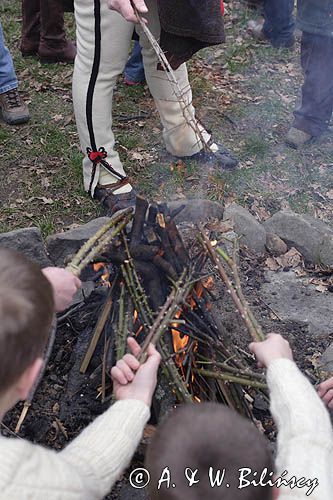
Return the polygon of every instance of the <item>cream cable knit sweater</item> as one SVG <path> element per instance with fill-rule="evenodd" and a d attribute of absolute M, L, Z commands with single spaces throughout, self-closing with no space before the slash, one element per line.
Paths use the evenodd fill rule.
<path fill-rule="evenodd" d="M 288 473 L 287 478 L 294 476 L 298 479 L 304 478 L 312 480 L 318 478 L 319 486 L 308 496 L 306 495 L 307 487 L 293 489 L 283 486 L 279 489 L 280 495 L 277 500 L 332 500 L 333 496 L 333 434 L 329 414 L 310 382 L 305 378 L 294 363 L 286 359 L 278 359 L 273 362 L 267 371 L 267 380 L 270 391 L 271 412 L 278 429 L 276 468 L 277 477 L 287 469 Z"/>
<path fill-rule="evenodd" d="M 116 403 L 89 426 L 61 452 L 50 450 L 23 440 L 0 437 L 0 500 L 92 500 L 103 499 L 129 462 L 140 440 L 144 426 L 149 417 L 149 409 L 144 403 L 134 400 L 124 400 Z M 310 496 L 305 495 L 309 488 L 297 488 L 281 487 L 279 500 L 330 500 L 333 496 L 333 433 L 328 413 L 312 386 L 301 373 L 293 362 L 282 358 L 273 362 L 266 373 L 270 391 L 272 415 L 278 427 L 278 453 L 276 462 L 278 475 L 287 470 L 289 479 L 294 475 L 298 479 L 303 477 L 310 480 L 317 478 L 320 483 Z"/>
<path fill-rule="evenodd" d="M 129 463 L 141 438 L 144 427 L 149 418 L 150 410 L 144 403 L 137 400 L 125 400 L 117 402 L 91 424 L 60 453 L 31 443 L 25 440 L 0 437 L 0 500 L 96 500 L 104 497 Z"/>

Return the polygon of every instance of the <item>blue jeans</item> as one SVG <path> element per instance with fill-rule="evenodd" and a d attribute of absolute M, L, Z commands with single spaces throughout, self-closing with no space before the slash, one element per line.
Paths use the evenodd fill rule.
<path fill-rule="evenodd" d="M 273 46 L 274 47 L 289 47 L 293 45 L 294 41 L 294 37 L 295 21 L 293 16 L 294 0 L 264 0 L 264 13 L 265 21 L 263 29 L 263 32 Z"/>
<path fill-rule="evenodd" d="M 0 94 L 4 93 L 10 90 L 18 87 L 18 83 L 13 64 L 13 61 L 9 51 L 5 45 L 2 27 L 0 21 Z"/>
<path fill-rule="evenodd" d="M 125 67 L 124 73 L 126 78 L 132 82 L 139 83 L 145 83 L 145 76 L 143 62 L 142 60 L 141 47 L 138 41 L 135 40 L 134 46 L 130 57 Z"/>

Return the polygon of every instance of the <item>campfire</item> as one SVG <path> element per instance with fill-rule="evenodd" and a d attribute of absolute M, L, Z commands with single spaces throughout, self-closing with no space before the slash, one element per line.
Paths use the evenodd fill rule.
<path fill-rule="evenodd" d="M 154 400 L 153 409 L 156 421 L 176 404 L 185 403 L 198 403 L 209 400 L 228 405 L 251 418 L 254 393 L 258 392 L 267 399 L 264 376 L 253 369 L 251 357 L 231 343 L 225 331 L 223 320 L 214 313 L 213 305 L 220 300 L 214 290 L 222 286 L 226 287 L 234 302 L 253 339 L 257 340 L 263 337 L 260 329 L 243 296 L 235 256 L 231 258 L 216 241 L 212 241 L 203 228 L 199 228 L 190 245 L 186 245 L 174 220 L 180 209 L 172 213 L 166 204 L 150 204 L 143 198 L 137 197 L 135 209 L 130 208 L 118 213 L 84 245 L 70 263 L 67 268 L 77 275 L 88 272 L 93 275 L 99 290 L 99 301 L 97 319 L 76 375 L 93 377 L 97 369 L 101 380 L 96 397 L 104 403 L 112 399 L 111 367 L 125 354 L 127 337 L 134 336 L 142 347 L 140 360 L 144 360 L 146 350 L 150 342 L 156 345 L 162 357 L 158 388 Z"/>

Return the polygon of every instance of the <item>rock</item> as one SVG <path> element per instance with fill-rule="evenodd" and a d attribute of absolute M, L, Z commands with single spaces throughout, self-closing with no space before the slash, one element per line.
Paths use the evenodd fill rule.
<path fill-rule="evenodd" d="M 191 199 L 187 200 L 178 200 L 169 202 L 168 206 L 171 212 L 178 209 L 184 205 L 183 209 L 175 218 L 175 223 L 190 222 L 197 223 L 202 222 L 209 218 L 222 219 L 223 215 L 223 206 L 219 203 L 208 200 L 200 199 Z"/>
<path fill-rule="evenodd" d="M 108 217 L 102 217 L 93 220 L 68 231 L 62 233 L 58 233 L 47 238 L 46 242 L 49 255 L 54 264 L 58 266 L 62 266 L 67 256 L 75 254 L 83 244 L 86 241 L 92 236 L 104 225 L 110 220 Z"/>
<path fill-rule="evenodd" d="M 321 365 L 320 368 L 327 372 L 333 372 L 333 342 L 324 352 L 321 357 L 320 361 Z"/>
<path fill-rule="evenodd" d="M 74 296 L 71 305 L 71 307 L 84 301 L 85 300 L 87 300 L 95 288 L 95 283 L 92 281 L 85 281 L 87 282 L 82 282 L 82 288 L 79 289 Z"/>
<path fill-rule="evenodd" d="M 238 236 L 235 231 L 229 231 L 225 233 L 224 232 L 220 241 L 220 243 L 225 249 L 228 255 L 232 256 L 233 254 L 234 246 L 234 242 L 238 237 Z"/>
<path fill-rule="evenodd" d="M 146 488 L 142 488 L 141 484 L 139 487 L 135 488 L 129 484 L 124 484 L 121 488 L 119 492 L 118 499 L 121 500 L 148 500 L 148 494 Z M 143 476 L 144 475 L 144 471 L 142 471 Z"/>
<path fill-rule="evenodd" d="M 267 233 L 266 236 L 266 245 L 265 245 L 267 250 L 271 255 L 276 256 L 276 257 L 284 254 L 288 251 L 288 247 L 286 244 L 280 237 L 273 233 Z"/>
<path fill-rule="evenodd" d="M 297 277 L 293 271 L 284 272 L 282 271 L 278 272 L 268 271 L 266 274 L 266 282 L 261 286 L 260 294 L 263 299 L 283 321 L 293 321 L 306 326 L 309 334 L 315 337 L 326 334 L 332 333 L 333 319 L 333 294 L 327 292 L 321 293 L 316 290 L 315 285 L 309 285 L 301 278 Z"/>
<path fill-rule="evenodd" d="M 225 209 L 223 220 L 229 219 L 233 221 L 234 229 L 238 235 L 243 237 L 240 240 L 240 244 L 245 245 L 257 253 L 265 253 L 266 236 L 266 232 L 263 226 L 251 215 L 249 211 L 237 204 L 235 202 Z"/>
<path fill-rule="evenodd" d="M 47 256 L 42 236 L 38 227 L 31 227 L 29 228 L 14 230 L 10 232 L 0 234 L 0 246 L 1 246 L 21 252 L 30 259 L 38 263 L 42 267 L 49 266 L 51 263 Z"/>
<path fill-rule="evenodd" d="M 306 261 L 325 265 L 330 267 L 333 266 L 333 229 L 323 222 L 308 215 L 303 215 L 297 214 L 291 211 L 280 211 L 263 223 L 267 231 L 275 233 L 286 242 L 289 246 L 293 246 L 302 254 Z"/>

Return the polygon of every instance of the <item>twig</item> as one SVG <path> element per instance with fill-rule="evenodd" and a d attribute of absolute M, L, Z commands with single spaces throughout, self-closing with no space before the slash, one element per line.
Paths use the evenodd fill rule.
<path fill-rule="evenodd" d="M 268 389 L 267 384 L 254 380 L 250 378 L 239 377 L 235 375 L 227 373 L 217 372 L 210 371 L 202 369 L 194 369 L 194 372 L 200 374 L 200 375 L 230 382 L 235 383 L 242 385 L 260 389 Z"/>
<path fill-rule="evenodd" d="M 118 215 L 104 226 L 91 238 L 84 244 L 68 265 L 66 269 L 74 274 L 74 275 L 79 276 L 84 268 L 91 262 L 94 260 L 95 256 L 102 252 L 108 244 L 109 245 L 114 237 L 121 233 L 132 218 L 133 209 L 130 207 Z M 108 233 L 110 229 L 115 226 L 117 227 L 109 234 Z M 115 225 L 119 223 L 118 227 Z"/>
<path fill-rule="evenodd" d="M 262 329 L 258 330 L 251 320 L 249 312 L 249 307 L 243 304 L 230 280 L 226 271 L 223 266 L 221 261 L 218 257 L 217 253 L 213 248 L 210 241 L 201 227 L 200 232 L 203 240 L 202 243 L 206 249 L 213 263 L 217 269 L 229 292 L 242 318 L 243 319 L 252 338 L 254 342 L 263 341 L 265 338 L 261 330 Z M 230 259 L 227 255 L 226 258 Z"/>

